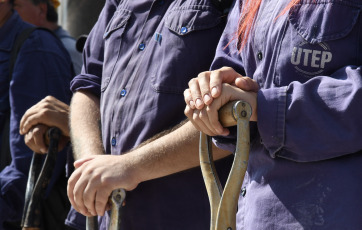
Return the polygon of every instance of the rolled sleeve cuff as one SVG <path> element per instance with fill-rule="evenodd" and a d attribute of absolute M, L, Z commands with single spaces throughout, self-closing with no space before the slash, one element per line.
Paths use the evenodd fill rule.
<path fill-rule="evenodd" d="M 84 90 L 93 94 L 99 97 L 100 97 L 101 92 L 100 88 L 101 86 L 101 82 L 99 77 L 94 75 L 86 74 L 79 74 L 81 75 L 77 75 L 71 82 L 70 89 L 73 93 L 79 90 Z"/>
<path fill-rule="evenodd" d="M 282 87 L 278 88 L 274 88 L 264 89 L 259 90 L 257 102 L 258 104 L 257 112 L 258 116 L 258 127 L 262 142 L 269 152 L 270 156 L 274 158 L 277 152 L 282 149 L 285 141 L 285 123 L 286 109 L 287 91 L 287 87 Z"/>

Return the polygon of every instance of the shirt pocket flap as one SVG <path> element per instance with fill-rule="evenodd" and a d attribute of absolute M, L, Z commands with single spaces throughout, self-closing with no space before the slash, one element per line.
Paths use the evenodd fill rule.
<path fill-rule="evenodd" d="M 208 29 L 214 27 L 220 23 L 222 15 L 219 11 L 210 6 L 195 5 L 197 6 L 180 7 L 174 9 L 167 14 L 165 21 L 165 26 L 172 31 L 180 35 L 185 35 L 193 32 L 191 31 Z"/>
<path fill-rule="evenodd" d="M 344 37 L 351 32 L 357 20 L 360 10 L 360 6 L 352 3 L 337 1 L 328 1 L 328 2 L 316 4 L 299 4 L 291 8 L 289 16 L 289 20 L 291 24 L 296 30 L 300 36 L 301 36 L 308 42 L 313 44 L 331 40 L 335 40 Z"/>
<path fill-rule="evenodd" d="M 121 10 L 117 10 L 114 14 L 112 18 L 108 24 L 106 28 L 105 32 L 103 36 L 103 39 L 105 39 L 110 36 L 111 33 L 119 29 L 120 28 L 125 27 L 127 22 L 131 15 L 131 11 L 130 11 L 123 9 Z"/>

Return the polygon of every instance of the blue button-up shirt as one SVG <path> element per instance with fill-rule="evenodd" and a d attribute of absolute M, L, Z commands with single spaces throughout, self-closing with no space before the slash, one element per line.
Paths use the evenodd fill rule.
<path fill-rule="evenodd" d="M 2 113 L 8 109 L 10 100 L 11 117 L 10 120 L 10 145 L 12 160 L 11 165 L 5 168 L 0 174 L 0 229 L 3 229 L 3 221 L 19 221 L 23 210 L 25 190 L 30 163 L 33 153 L 24 143 L 24 137 L 19 134 L 19 122 L 26 110 L 38 102 L 46 96 L 51 95 L 66 103 L 69 103 L 71 95 L 69 88 L 69 84 L 73 74 L 69 55 L 59 40 L 49 33 L 44 31 L 38 30 L 34 31 L 24 43 L 18 55 L 14 68 L 12 79 L 9 86 L 9 63 L 10 53 L 16 39 L 23 29 L 30 27 L 30 25 L 23 22 L 15 11 L 12 16 L 0 29 L 0 94 Z M 65 159 L 65 152 L 58 154 L 57 164 L 53 175 L 52 184 L 64 169 Z"/>
<path fill-rule="evenodd" d="M 361 207 L 362 179 L 362 76 L 361 72 L 362 58 L 362 20 L 361 13 L 362 3 L 358 0 L 302 1 L 283 15 L 279 15 L 290 0 L 275 1 L 263 0 L 256 18 L 250 37 L 240 54 L 237 50 L 236 39 L 224 50 L 225 45 L 231 41 L 236 32 L 240 15 L 239 1 L 235 4 L 217 51 L 212 68 L 229 66 L 257 81 L 261 87 L 257 99 L 258 123 L 253 129 L 257 134 L 251 141 L 251 148 L 248 169 L 245 177 L 237 215 L 237 228 L 250 230 L 281 229 L 361 229 L 362 225 Z M 233 150 L 235 146 L 217 138 L 217 142 L 221 147 Z"/>
<path fill-rule="evenodd" d="M 225 25 L 224 16 L 209 0 L 169 1 L 134 0 L 114 1 L 108 0 L 96 24 L 87 40 L 84 52 L 85 63 L 82 74 L 77 76 L 72 83 L 72 91 L 83 89 L 101 96 L 102 137 L 106 153 L 115 154 L 125 153 L 156 134 L 177 124 L 186 118 L 183 113 L 184 107 L 183 92 L 187 87 L 188 81 L 202 71 L 208 70 L 214 56 L 217 43 Z M 208 200 L 200 169 L 196 168 L 181 173 L 158 179 L 141 183 L 136 189 L 127 194 L 127 204 L 122 215 L 122 229 L 208 229 L 210 220 Z M 101 229 L 105 229 L 108 216 L 101 223 Z M 225 173 L 221 177 L 222 181 L 226 179 Z M 228 162 L 224 161 L 223 169 Z"/>

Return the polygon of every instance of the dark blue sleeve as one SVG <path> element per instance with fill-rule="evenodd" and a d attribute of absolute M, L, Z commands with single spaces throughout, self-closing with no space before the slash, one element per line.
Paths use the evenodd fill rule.
<path fill-rule="evenodd" d="M 219 43 L 217 47 L 214 59 L 210 69 L 215 70 L 226 66 L 231 67 L 237 72 L 245 76 L 245 72 L 244 67 L 237 45 L 237 28 L 240 15 L 239 4 L 239 0 L 234 0 L 232 7 L 232 9 L 229 14 L 227 24 L 220 39 Z M 220 137 L 222 136 L 213 137 L 214 144 L 220 148 L 233 152 L 235 151 L 236 135 L 236 129 L 231 127 L 230 129 L 230 135 L 227 137 Z"/>
<path fill-rule="evenodd" d="M 70 102 L 71 93 L 69 90 L 70 81 L 73 75 L 70 58 L 63 46 L 54 36 L 47 32 L 36 30 L 29 38 L 22 47 L 18 55 L 14 70 L 9 92 L 11 110 L 10 129 L 10 146 L 13 162 L 0 173 L 0 185 L 1 189 L 0 198 L 0 227 L 5 220 L 10 221 L 19 220 L 22 214 L 27 177 L 33 152 L 25 145 L 24 137 L 19 134 L 19 123 L 25 111 L 45 97 L 51 95 L 66 103 Z M 64 169 L 65 159 L 64 153 L 59 153 L 56 166 L 53 175 L 59 174 Z"/>

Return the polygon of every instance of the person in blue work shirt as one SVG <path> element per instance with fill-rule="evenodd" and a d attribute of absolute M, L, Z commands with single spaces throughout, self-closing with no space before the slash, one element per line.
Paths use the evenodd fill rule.
<path fill-rule="evenodd" d="M 0 58 L 1 62 L 0 69 L 0 81 L 1 115 L 10 112 L 10 130 L 9 134 L 12 163 L 0 172 L 0 229 L 19 229 L 19 222 L 22 215 L 24 203 L 25 190 L 30 163 L 33 153 L 25 144 L 23 138 L 19 133 L 19 127 L 20 119 L 27 109 L 47 95 L 52 95 L 69 104 L 71 93 L 68 87 L 73 74 L 71 59 L 60 41 L 53 35 L 47 31 L 39 30 L 33 31 L 23 44 L 16 59 L 10 82 L 9 77 L 10 56 L 15 40 L 24 29 L 32 27 L 32 25 L 23 22 L 17 13 L 13 10 L 13 1 L 3 0 L 0 4 Z M 64 153 L 58 155 L 57 163 L 53 177 L 48 188 L 48 193 L 51 193 L 51 188 L 55 186 L 56 179 L 61 177 L 64 171 L 65 157 Z M 41 125 L 32 128 L 30 132 L 37 132 L 43 128 Z M 1 119 L 6 118 L 2 116 Z"/>
<path fill-rule="evenodd" d="M 65 30 L 58 24 L 58 16 L 57 9 L 60 4 L 59 0 L 15 0 L 15 9 L 23 20 L 36 26 L 43 27 L 48 29 L 54 32 L 61 41 L 71 57 L 75 73 L 78 74 L 80 73 L 82 65 L 82 57 L 81 53 L 76 48 L 76 40 Z"/>
<path fill-rule="evenodd" d="M 135 1 L 131 0 L 121 1 L 107 0 L 98 21 L 92 30 L 86 42 L 83 55 L 85 61 L 82 73 L 72 81 L 71 88 L 74 93 L 70 108 L 70 117 L 71 139 L 76 160 L 74 164 L 76 169 L 68 181 L 68 196 L 74 208 L 85 216 L 98 216 L 100 229 L 105 229 L 109 222 L 109 214 L 106 210 L 108 198 L 113 189 L 122 188 L 127 189 L 126 205 L 123 207 L 121 225 L 123 229 L 209 229 L 210 217 L 209 204 L 200 169 L 197 151 L 199 132 L 189 123 L 177 125 L 186 118 L 183 114 L 184 103 L 182 94 L 192 76 L 209 67 L 215 52 L 216 45 L 223 30 L 226 16 L 223 10 L 217 7 L 213 1 L 190 0 L 186 1 L 177 0 L 171 1 L 155 0 Z M 81 223 L 69 215 L 68 225 L 81 229 Z M 229 157 L 218 162 L 216 167 L 228 168 L 231 162 Z M 218 150 L 214 152 L 216 159 L 229 155 L 228 151 Z M 224 170 L 219 177 L 225 181 L 229 170 Z"/>
<path fill-rule="evenodd" d="M 237 217 L 237 229 L 316 229 L 320 230 L 339 229 L 360 229 L 362 225 L 360 210 L 362 203 L 360 196 L 362 192 L 362 144 L 361 140 L 362 132 L 362 51 L 362 19 L 361 15 L 362 3 L 357 0 L 340 0 L 320 1 L 298 0 L 269 1 L 263 0 L 242 2 L 238 0 L 235 4 L 218 47 L 212 68 L 217 74 L 203 74 L 192 80 L 189 88 L 184 93 L 187 104 L 185 113 L 198 129 L 210 135 L 221 135 L 214 138 L 214 142 L 221 148 L 234 151 L 236 139 L 230 145 L 230 140 L 235 134 L 232 129 L 225 129 L 218 123 L 216 110 L 230 100 L 245 100 L 253 107 L 251 130 L 252 137 L 250 155 L 247 172 L 239 198 Z M 258 82 L 260 89 L 256 92 L 239 89 L 229 84 L 220 84 L 226 79 L 230 82 L 237 81 L 241 75 L 248 76 Z"/>

